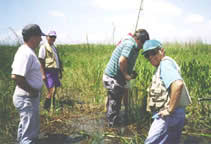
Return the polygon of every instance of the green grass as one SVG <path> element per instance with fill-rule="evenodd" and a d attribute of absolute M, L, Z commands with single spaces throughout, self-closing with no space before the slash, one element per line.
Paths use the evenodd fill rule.
<path fill-rule="evenodd" d="M 59 45 L 58 47 L 64 66 L 64 70 L 62 82 L 62 86 L 58 91 L 58 97 L 61 99 L 72 99 L 86 103 L 102 106 L 104 104 L 104 100 L 106 96 L 106 92 L 102 84 L 102 74 L 114 48 L 112 45 Z M 166 55 L 170 56 L 176 60 L 181 67 L 182 75 L 189 89 L 193 101 L 192 105 L 187 107 L 187 124 L 185 127 L 185 131 L 205 135 L 211 132 L 211 114 L 210 102 L 205 102 L 199 103 L 198 98 L 210 97 L 211 93 L 211 46 L 204 44 L 199 41 L 194 43 L 165 43 L 164 46 L 166 49 Z M 14 89 L 14 82 L 10 80 L 11 65 L 15 51 L 17 50 L 17 46 L 0 46 L 0 125 L 0 137 L 15 137 L 18 123 L 18 115 L 12 103 L 12 97 Z M 136 65 L 136 70 L 138 73 L 138 78 L 132 82 L 132 86 L 130 100 L 130 112 L 131 110 L 130 118 L 136 120 L 137 125 L 149 127 L 151 121 L 150 118 L 150 114 L 146 113 L 145 109 L 146 105 L 146 90 L 151 80 L 151 77 L 154 69 L 149 62 L 145 60 L 143 56 L 139 55 Z M 137 132 L 137 135 L 131 138 L 122 137 L 121 140 L 127 143 L 137 142 L 142 141 Z M 62 113 L 62 110 L 58 109 L 57 113 Z M 41 100 L 41 104 L 43 103 L 44 95 Z M 47 91 L 43 88 L 44 93 Z M 96 139 L 92 140 L 96 142 Z"/>

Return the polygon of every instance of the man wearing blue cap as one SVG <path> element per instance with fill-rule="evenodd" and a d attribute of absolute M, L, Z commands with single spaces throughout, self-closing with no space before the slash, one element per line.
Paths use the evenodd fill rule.
<path fill-rule="evenodd" d="M 35 49 L 39 46 L 41 40 L 41 36 L 44 36 L 39 26 L 35 24 L 29 24 L 24 27 L 22 31 L 23 41 L 24 39 L 24 44 L 19 47 L 15 55 L 14 60 L 12 64 L 12 71 L 11 75 L 12 79 L 16 81 L 16 86 L 15 91 L 13 97 L 13 101 L 14 105 L 18 111 L 20 116 L 20 120 L 18 128 L 17 141 L 20 144 L 35 144 L 38 139 L 40 126 L 40 117 L 39 113 L 40 97 L 40 92 L 43 84 L 42 79 L 42 74 L 40 69 L 41 65 L 35 53 Z"/>
<path fill-rule="evenodd" d="M 108 126 L 111 127 L 116 126 L 118 125 L 120 121 L 119 114 L 121 107 L 121 103 L 122 97 L 124 97 L 125 111 L 125 117 L 123 118 L 127 119 L 128 113 L 127 95 L 128 91 L 128 84 L 131 79 L 135 79 L 137 75 L 133 70 L 134 66 L 140 50 L 146 40 L 149 40 L 149 36 L 148 32 L 144 29 L 138 29 L 134 34 L 130 34 L 118 44 L 113 52 L 111 57 L 104 71 L 103 80 L 104 87 L 107 89 L 107 105 L 106 103 L 107 109 L 106 115 L 108 122 Z"/>
<path fill-rule="evenodd" d="M 150 61 L 150 62 L 156 69 L 155 73 L 152 78 L 152 84 L 148 87 L 147 107 L 147 111 L 153 112 L 153 118 L 154 120 L 149 131 L 147 139 L 145 140 L 145 144 L 179 144 L 181 133 L 184 126 L 185 114 L 185 107 L 192 102 L 191 101 L 187 88 L 181 76 L 180 69 L 176 62 L 171 58 L 165 55 L 164 49 L 159 41 L 155 40 L 149 40 L 144 43 L 143 49 L 143 53 L 144 57 Z"/>
<path fill-rule="evenodd" d="M 55 109 L 55 96 L 57 88 L 58 87 L 61 85 L 60 80 L 58 80 L 62 78 L 62 73 L 63 69 L 60 57 L 59 56 L 58 50 L 54 44 L 57 37 L 56 32 L 54 31 L 50 31 L 46 37 L 47 41 L 47 42 L 40 47 L 39 54 L 39 58 L 41 65 L 42 77 L 48 90 L 48 93 L 44 103 L 44 109 L 48 110 L 48 111 L 50 110 L 51 102 L 51 97 L 53 100 L 53 105 Z"/>

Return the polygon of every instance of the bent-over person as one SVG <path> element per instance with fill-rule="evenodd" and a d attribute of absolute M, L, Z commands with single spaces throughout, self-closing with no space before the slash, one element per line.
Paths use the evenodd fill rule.
<path fill-rule="evenodd" d="M 165 55 L 165 51 L 160 42 L 156 40 L 149 40 L 144 43 L 143 50 L 143 54 L 146 59 L 148 59 L 153 66 L 157 68 L 152 78 L 152 84 L 148 87 L 147 107 L 147 111 L 153 112 L 153 122 L 150 128 L 147 139 L 145 140 L 145 144 L 179 144 L 180 139 L 182 130 L 184 126 L 185 116 L 185 107 L 192 102 L 188 91 L 180 72 L 180 69 L 176 62 L 171 58 Z"/>
<path fill-rule="evenodd" d="M 140 49 L 142 49 L 143 45 L 146 40 L 149 40 L 149 36 L 148 32 L 144 29 L 139 29 L 133 34 L 129 33 L 122 41 L 120 41 L 113 52 L 111 57 L 104 71 L 103 78 L 103 82 L 104 86 L 107 90 L 107 105 L 106 103 L 107 109 L 106 115 L 108 122 L 108 126 L 111 127 L 119 125 L 121 121 L 119 115 L 119 114 L 121 107 L 121 103 L 122 97 L 126 97 L 124 98 L 125 110 L 125 114 L 124 119 L 127 119 L 128 115 L 128 102 L 127 97 L 129 81 L 136 78 L 137 74 L 134 70 L 134 68 Z"/>

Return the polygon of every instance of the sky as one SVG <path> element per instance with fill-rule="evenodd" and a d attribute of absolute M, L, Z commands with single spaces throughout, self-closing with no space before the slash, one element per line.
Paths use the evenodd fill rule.
<path fill-rule="evenodd" d="M 0 41 L 11 41 L 16 39 L 14 32 L 17 34 L 19 39 L 21 39 L 21 33 L 22 29 L 25 25 L 34 23 L 39 25 L 43 32 L 47 34 L 51 30 L 55 30 L 57 33 L 57 39 L 56 43 L 74 44 L 79 43 L 99 43 L 112 44 L 117 42 L 130 32 L 133 33 L 136 28 L 137 19 L 140 6 L 142 0 L 0 0 Z M 210 13 L 211 0 L 143 0 L 142 7 L 140 14 L 137 28 L 144 28 L 149 32 L 151 39 L 156 39 L 162 42 L 187 42 L 199 40 L 211 44 L 211 11 Z"/>

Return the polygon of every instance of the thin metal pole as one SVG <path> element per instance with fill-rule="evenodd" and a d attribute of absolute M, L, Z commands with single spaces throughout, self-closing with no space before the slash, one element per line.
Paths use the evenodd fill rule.
<path fill-rule="evenodd" d="M 142 8 L 143 0 L 141 0 L 140 6 L 138 14 L 136 23 L 135 30 L 136 31 L 138 25 L 140 13 L 142 9 L 143 10 Z"/>

